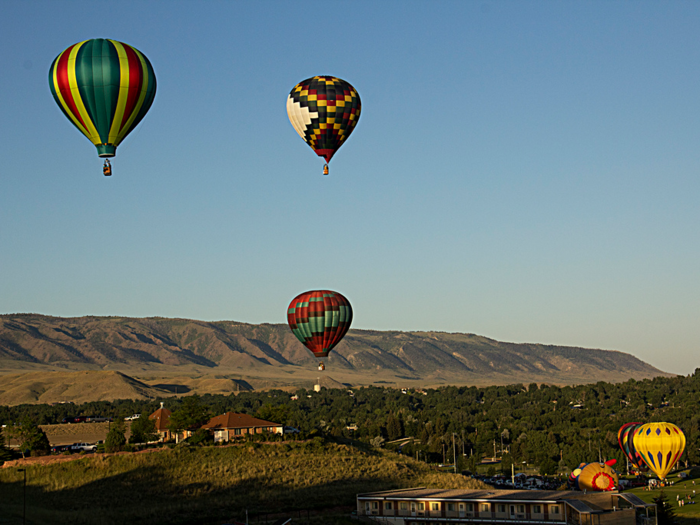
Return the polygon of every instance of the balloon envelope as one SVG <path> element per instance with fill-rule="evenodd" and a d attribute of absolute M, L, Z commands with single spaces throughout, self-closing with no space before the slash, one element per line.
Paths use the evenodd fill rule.
<path fill-rule="evenodd" d="M 621 427 L 618 433 L 618 441 L 621 448 L 627 457 L 631 464 L 635 466 L 639 470 L 646 469 L 646 465 L 641 456 L 635 449 L 633 439 L 634 432 L 642 426 L 642 423 L 634 422 L 630 423 L 627 423 Z"/>
<path fill-rule="evenodd" d="M 291 91 L 287 100 L 287 110 L 290 121 L 297 132 L 314 151 L 328 162 L 353 131 L 360 117 L 361 103 L 358 92 L 348 82 L 332 76 L 315 76 L 299 83 Z"/>
<path fill-rule="evenodd" d="M 590 463 L 584 466 L 577 478 L 577 485 L 579 490 L 594 491 L 609 491 L 614 490 L 618 483 L 618 475 L 612 467 L 604 463 L 599 463 Z"/>
<path fill-rule="evenodd" d="M 115 157 L 116 148 L 143 118 L 154 100 L 156 89 L 156 81 L 153 69 L 146 56 L 131 46 L 114 40 L 102 39 L 91 39 L 72 45 L 56 57 L 49 70 L 49 86 L 56 102 L 65 115 L 97 148 L 99 157 Z"/>
<path fill-rule="evenodd" d="M 302 293 L 293 299 L 288 308 L 287 313 L 289 326 L 296 337 L 319 358 L 326 357 L 331 349 L 337 345 L 349 329 L 352 319 L 352 309 L 348 300 L 340 293 L 327 290 L 316 290 Z"/>
<path fill-rule="evenodd" d="M 675 424 L 662 422 L 644 424 L 634 432 L 633 439 L 634 446 L 650 469 L 663 481 L 684 451 L 686 441 L 683 432 Z"/>

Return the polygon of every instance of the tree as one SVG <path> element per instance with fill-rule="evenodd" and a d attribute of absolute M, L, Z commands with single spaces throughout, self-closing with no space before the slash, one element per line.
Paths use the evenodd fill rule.
<path fill-rule="evenodd" d="M 539 473 L 544 476 L 556 474 L 557 470 L 557 463 L 552 459 L 547 457 L 542 460 L 539 464 Z"/>
<path fill-rule="evenodd" d="M 169 422 L 168 427 L 170 431 L 177 435 L 186 430 L 193 430 L 198 428 L 208 420 L 210 416 L 208 407 L 202 404 L 201 399 L 197 394 L 183 399 L 182 405 L 177 409 L 172 412 Z"/>
<path fill-rule="evenodd" d="M 38 427 L 30 417 L 24 417 L 19 425 L 15 425 L 8 427 L 7 431 L 8 435 L 20 442 L 20 449 L 23 459 L 28 452 L 32 456 L 38 456 L 50 454 L 50 444 L 45 432 Z"/>
<path fill-rule="evenodd" d="M 115 453 L 123 450 L 126 444 L 125 431 L 125 425 L 123 420 L 119 419 L 115 423 L 111 425 L 105 441 L 105 451 L 109 453 Z"/>
<path fill-rule="evenodd" d="M 144 415 L 132 421 L 130 428 L 131 434 L 129 439 L 129 443 L 146 443 L 158 440 L 159 435 L 155 426 L 155 421 L 149 418 Z"/>
<path fill-rule="evenodd" d="M 288 423 L 290 412 L 290 407 L 283 405 L 274 406 L 270 404 L 266 404 L 258 410 L 256 416 L 261 419 L 272 422 L 278 423 L 284 425 Z"/>
<path fill-rule="evenodd" d="M 654 502 L 657 508 L 657 525 L 675 525 L 677 521 L 674 508 L 668 501 L 668 499 L 663 490 L 658 497 L 653 499 Z"/>
<path fill-rule="evenodd" d="M 401 423 L 399 419 L 392 414 L 390 414 L 387 421 L 387 429 L 388 439 L 393 441 L 403 436 L 403 432 Z"/>
<path fill-rule="evenodd" d="M 9 449 L 5 445 L 5 438 L 2 429 L 0 429 L 0 465 L 5 461 L 11 459 L 12 455 Z"/>
<path fill-rule="evenodd" d="M 509 454 L 504 454 L 501 459 L 501 471 L 504 473 L 510 473 L 514 464 L 512 456 Z"/>

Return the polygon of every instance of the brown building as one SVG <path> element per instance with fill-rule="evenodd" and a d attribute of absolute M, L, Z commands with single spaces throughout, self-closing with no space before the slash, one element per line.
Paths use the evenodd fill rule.
<path fill-rule="evenodd" d="M 389 525 L 464 524 L 497 524 L 594 525 L 656 525 L 655 505 L 646 503 L 633 494 L 610 492 L 585 493 L 576 491 L 481 490 L 415 488 L 362 494 L 357 495 L 357 515 Z"/>
<path fill-rule="evenodd" d="M 162 442 L 169 441 L 174 437 L 167 427 L 171 416 L 171 411 L 165 408 L 163 403 L 161 403 L 161 407 L 148 417 L 153 420 L 154 420 L 156 429 L 160 437 L 158 440 Z"/>
<path fill-rule="evenodd" d="M 228 441 L 232 439 L 243 437 L 249 434 L 259 434 L 265 432 L 283 434 L 284 428 L 282 424 L 271 422 L 256 418 L 246 414 L 241 414 L 230 412 L 211 418 L 203 427 L 213 432 L 215 442 Z"/>

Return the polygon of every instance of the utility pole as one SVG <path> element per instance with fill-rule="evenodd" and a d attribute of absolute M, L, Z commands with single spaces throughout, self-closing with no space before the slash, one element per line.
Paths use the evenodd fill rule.
<path fill-rule="evenodd" d="M 443 447 L 443 465 L 446 464 L 446 455 L 445 448 L 445 444 L 444 442 L 442 443 Z"/>
<path fill-rule="evenodd" d="M 27 524 L 26 523 L 26 476 L 27 478 L 26 468 L 24 469 L 17 469 L 18 472 L 23 472 L 24 476 L 23 489 L 23 519 L 22 521 L 23 525 Z"/>

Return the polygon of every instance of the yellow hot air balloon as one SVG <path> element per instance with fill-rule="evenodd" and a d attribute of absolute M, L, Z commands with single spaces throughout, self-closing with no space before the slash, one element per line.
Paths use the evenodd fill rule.
<path fill-rule="evenodd" d="M 681 429 L 671 423 L 659 422 L 643 424 L 634 434 L 633 441 L 634 446 L 650 469 L 663 481 L 684 451 L 686 439 Z"/>

